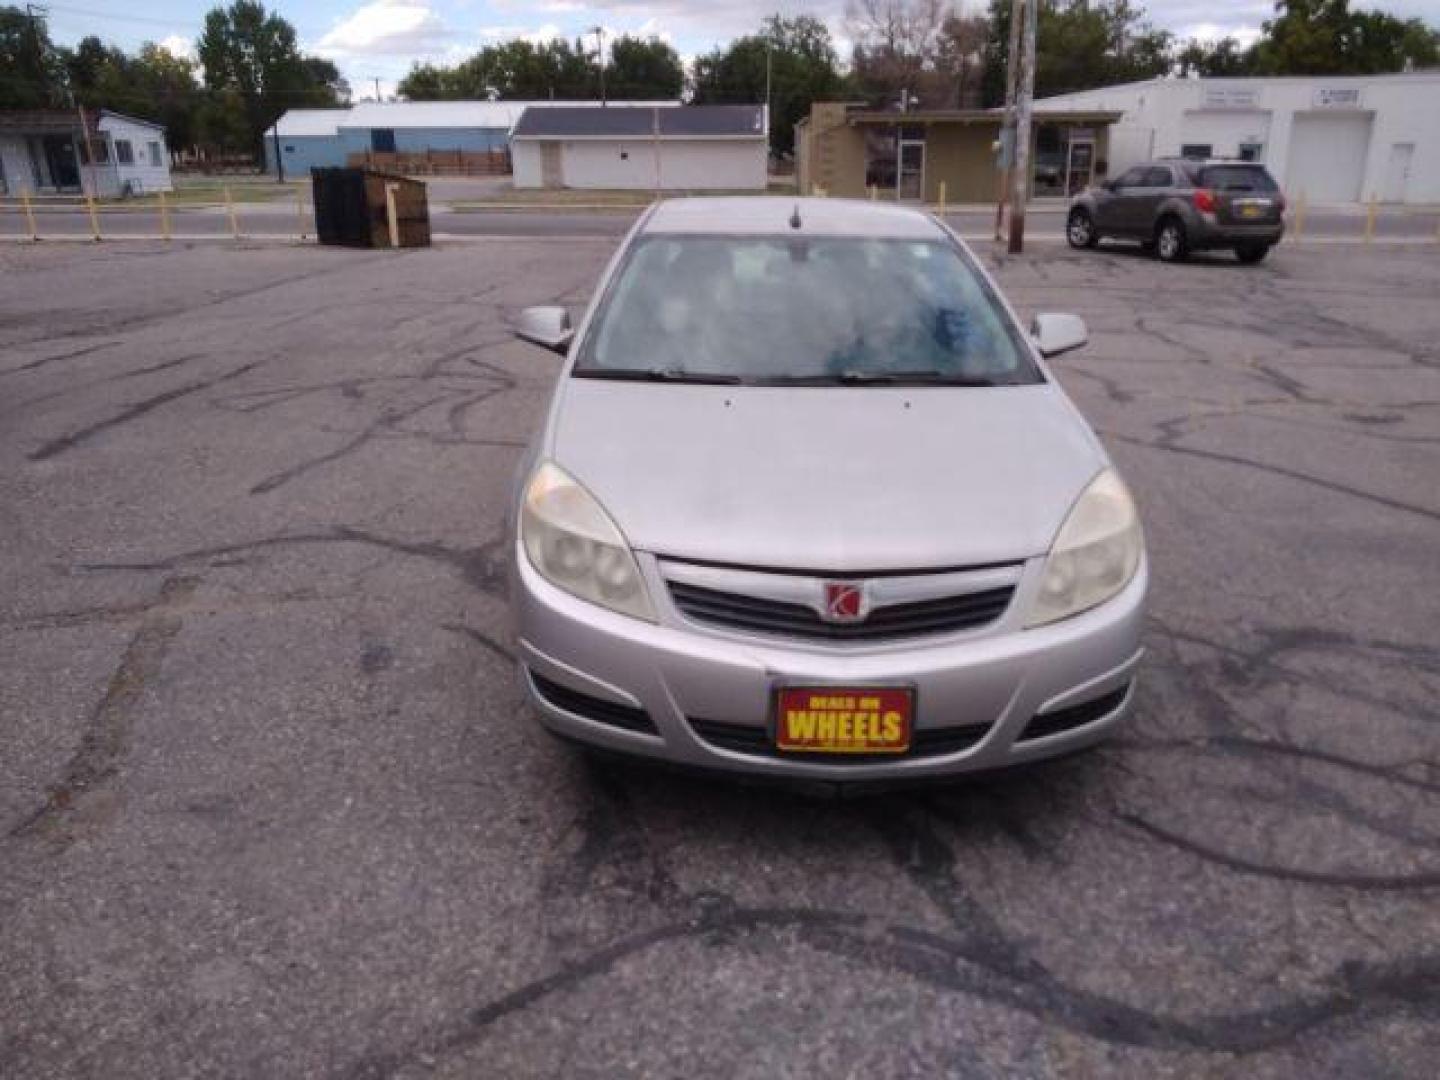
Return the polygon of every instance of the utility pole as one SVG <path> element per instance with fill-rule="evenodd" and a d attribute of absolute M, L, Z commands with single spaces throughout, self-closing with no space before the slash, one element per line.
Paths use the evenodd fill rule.
<path fill-rule="evenodd" d="M 278 132 L 278 118 L 272 129 L 274 152 L 277 169 L 277 183 L 281 184 L 285 184 L 285 172 L 280 139 Z"/>
<path fill-rule="evenodd" d="M 766 48 L 765 93 L 765 102 L 767 121 L 769 116 L 771 101 L 773 40 L 767 37 Z"/>
<path fill-rule="evenodd" d="M 93 196 L 99 192 L 94 173 L 97 164 L 91 139 L 89 126 L 84 108 L 78 104 L 67 79 L 65 91 L 69 105 L 76 110 L 80 124 L 83 143 L 85 149 L 84 160 L 76 165 L 83 193 Z M 48 11 L 42 7 L 27 2 L 25 12 L 32 37 L 32 44 L 35 54 L 44 62 L 49 58 L 42 55 L 40 24 L 48 16 Z M 86 191 L 87 165 L 90 170 L 89 192 Z"/>
<path fill-rule="evenodd" d="M 1024 45 L 1017 91 L 1014 167 L 1008 250 L 1012 254 L 1022 253 L 1026 207 L 1029 190 L 1031 126 L 1035 68 L 1037 25 L 1037 0 L 1026 0 L 1026 18 L 1023 37 Z"/>
<path fill-rule="evenodd" d="M 606 88 L 605 63 L 603 40 L 603 27 L 597 24 L 593 29 L 597 42 L 597 62 L 599 66 L 599 72 L 602 107 L 608 105 Z"/>
<path fill-rule="evenodd" d="M 378 103 L 382 101 L 380 85 L 380 77 L 375 77 L 373 78 L 375 93 L 375 101 Z"/>
<path fill-rule="evenodd" d="M 1001 127 L 999 174 L 999 187 L 994 228 L 994 239 L 997 243 L 1002 237 L 1007 196 L 1014 160 L 1015 105 L 1019 63 L 1020 41 L 1020 32 L 1023 19 L 1025 0 L 1012 0 L 1006 70 L 1005 112 Z"/>

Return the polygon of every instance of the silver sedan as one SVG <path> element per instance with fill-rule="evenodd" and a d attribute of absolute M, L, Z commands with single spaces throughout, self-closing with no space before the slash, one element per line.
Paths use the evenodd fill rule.
<path fill-rule="evenodd" d="M 513 508 L 512 600 L 522 677 L 541 723 L 560 736 L 610 750 L 715 770 L 822 781 L 904 781 L 1006 766 L 1068 752 L 1099 741 L 1123 718 L 1133 698 L 1148 573 L 1141 528 L 1133 498 L 1092 431 L 1047 370 L 1046 359 L 1086 343 L 1085 325 L 1074 315 L 1038 314 L 1027 334 L 989 276 L 960 240 L 932 216 L 899 207 L 829 199 L 717 198 L 662 201 L 644 214 L 621 245 L 577 327 L 563 308 L 531 308 L 519 315 L 519 336 L 566 355 L 544 426 L 524 461 Z"/>

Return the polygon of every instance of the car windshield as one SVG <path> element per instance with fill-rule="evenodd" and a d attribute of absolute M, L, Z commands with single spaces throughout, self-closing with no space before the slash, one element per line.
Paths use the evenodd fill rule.
<path fill-rule="evenodd" d="M 948 242 L 893 239 L 818 237 L 735 237 L 660 235 L 637 240 L 602 305 L 573 372 L 578 377 L 778 384 L 875 384 L 1010 385 L 1043 381 L 1041 375 L 983 278 L 960 250 Z"/>
<path fill-rule="evenodd" d="M 1250 167 L 1235 165 L 1208 166 L 1201 170 L 1198 180 L 1199 186 L 1224 191 L 1238 191 L 1272 193 L 1277 190 L 1277 185 L 1265 169 L 1258 167 Z"/>

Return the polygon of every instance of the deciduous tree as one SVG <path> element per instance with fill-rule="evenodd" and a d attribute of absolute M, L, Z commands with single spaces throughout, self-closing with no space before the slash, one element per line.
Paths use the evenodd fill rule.
<path fill-rule="evenodd" d="M 293 26 L 255 0 L 235 0 L 226 8 L 218 7 L 208 12 L 197 48 L 208 94 L 204 130 L 233 138 L 238 129 L 237 103 L 242 113 L 249 151 L 258 154 L 265 131 L 289 108 L 338 105 L 344 85 L 333 62 L 301 55 Z"/>
<path fill-rule="evenodd" d="M 819 19 L 804 15 L 789 19 L 776 16 L 769 18 L 759 32 L 736 39 L 728 46 L 697 58 L 693 67 L 692 98 L 696 104 L 732 103 L 757 104 L 765 102 L 767 63 L 769 67 L 771 118 L 770 142 L 772 151 L 781 154 L 793 151 L 794 123 L 806 115 L 815 100 L 832 100 L 843 96 L 845 86 L 829 31 Z"/>
<path fill-rule="evenodd" d="M 10 109 L 60 107 L 66 103 L 66 77 L 62 60 L 52 44 L 43 21 L 31 17 L 22 9 L 12 6 L 0 7 L 0 108 Z"/>

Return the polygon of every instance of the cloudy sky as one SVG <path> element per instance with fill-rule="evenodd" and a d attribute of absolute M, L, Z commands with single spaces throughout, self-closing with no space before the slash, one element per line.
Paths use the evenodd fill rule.
<path fill-rule="evenodd" d="M 266 6 L 278 11 L 296 27 L 305 50 L 333 58 L 351 82 L 357 97 L 372 95 L 378 78 L 382 93 L 388 94 L 413 61 L 452 62 L 497 39 L 520 36 L 542 39 L 559 36 L 573 37 L 598 25 L 610 33 L 655 34 L 669 41 L 686 58 L 755 29 L 768 14 L 809 12 L 826 20 L 845 52 L 845 0 L 612 0 L 275 0 Z M 146 40 L 161 41 L 177 53 L 192 50 L 206 11 L 220 0 L 142 0 L 123 4 L 115 0 L 62 0 L 48 5 L 52 39 L 64 45 L 92 33 L 129 50 Z M 1215 37 L 1230 33 L 1248 41 L 1272 8 L 1269 0 L 1139 0 L 1154 23 L 1183 37 Z M 1352 0 L 1352 7 L 1380 7 L 1399 15 L 1418 15 L 1440 24 L 1440 0 Z M 957 5 L 968 11 L 984 10 L 986 0 L 963 0 Z"/>

